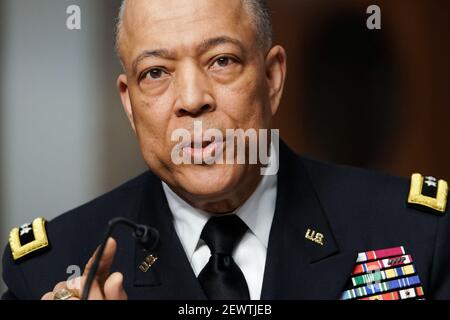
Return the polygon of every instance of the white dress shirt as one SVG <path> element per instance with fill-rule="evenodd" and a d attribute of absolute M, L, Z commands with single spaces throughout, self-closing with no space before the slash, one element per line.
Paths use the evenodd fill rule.
<path fill-rule="evenodd" d="M 268 175 L 263 177 L 257 188 L 247 201 L 233 213 L 240 217 L 249 229 L 235 248 L 232 255 L 234 260 L 244 274 L 249 290 L 251 300 L 259 300 L 261 296 L 267 250 L 272 222 L 274 216 L 277 192 L 277 175 Z M 211 255 L 210 249 L 200 237 L 202 231 L 207 222 L 212 215 L 204 211 L 194 208 L 182 199 L 163 182 L 163 187 L 170 209 L 173 213 L 175 229 L 195 274 L 197 277 L 208 262 Z M 270 166 L 277 165 L 277 157 L 273 147 L 270 158 Z"/>

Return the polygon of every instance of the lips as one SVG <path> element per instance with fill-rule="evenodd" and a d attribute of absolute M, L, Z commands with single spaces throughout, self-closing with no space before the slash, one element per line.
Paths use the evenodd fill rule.
<path fill-rule="evenodd" d="M 203 141 L 195 142 L 193 141 L 191 142 L 190 147 L 193 149 L 204 149 L 210 145 L 210 144 L 214 142 L 214 139 L 213 139 L 209 141 Z"/>
<path fill-rule="evenodd" d="M 219 154 L 223 147 L 223 141 L 216 141 L 214 138 L 210 140 L 192 141 L 190 143 L 186 143 L 182 148 L 184 154 L 194 159 L 194 161 L 201 161 L 202 163 L 206 161 L 211 160 Z"/>

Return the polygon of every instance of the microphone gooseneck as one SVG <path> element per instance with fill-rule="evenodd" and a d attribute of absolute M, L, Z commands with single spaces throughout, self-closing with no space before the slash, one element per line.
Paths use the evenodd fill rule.
<path fill-rule="evenodd" d="M 137 224 L 130 220 L 122 217 L 117 217 L 119 218 L 114 218 L 109 221 L 107 228 L 105 232 L 104 237 L 95 256 L 95 258 L 91 268 L 88 273 L 86 281 L 81 298 L 81 300 L 87 300 L 89 296 L 89 293 L 102 257 L 105 249 L 108 238 L 110 237 L 114 229 L 118 225 L 124 225 L 130 227 L 133 231 L 132 235 L 146 250 L 150 250 L 154 249 L 159 241 L 159 234 L 158 230 L 147 225 Z"/>

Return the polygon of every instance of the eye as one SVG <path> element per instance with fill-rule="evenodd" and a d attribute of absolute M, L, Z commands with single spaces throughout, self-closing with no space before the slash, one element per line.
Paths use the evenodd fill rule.
<path fill-rule="evenodd" d="M 213 66 L 214 67 L 219 66 L 217 67 L 224 68 L 237 62 L 237 60 L 231 57 L 227 56 L 223 56 L 221 57 L 220 57 L 214 61 Z"/>
<path fill-rule="evenodd" d="M 155 80 L 161 79 L 166 73 L 163 69 L 159 68 L 154 68 L 147 71 L 143 74 L 141 78 L 144 80 L 146 79 Z"/>

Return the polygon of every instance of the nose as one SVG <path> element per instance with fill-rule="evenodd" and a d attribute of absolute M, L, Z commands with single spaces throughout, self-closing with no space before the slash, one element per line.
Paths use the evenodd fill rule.
<path fill-rule="evenodd" d="M 175 83 L 176 83 L 177 98 L 175 106 L 175 112 L 178 117 L 187 116 L 198 117 L 206 113 L 213 112 L 216 108 L 216 104 L 212 92 L 208 77 L 204 72 L 193 64 L 184 66 L 183 70 L 179 70 Z"/>

